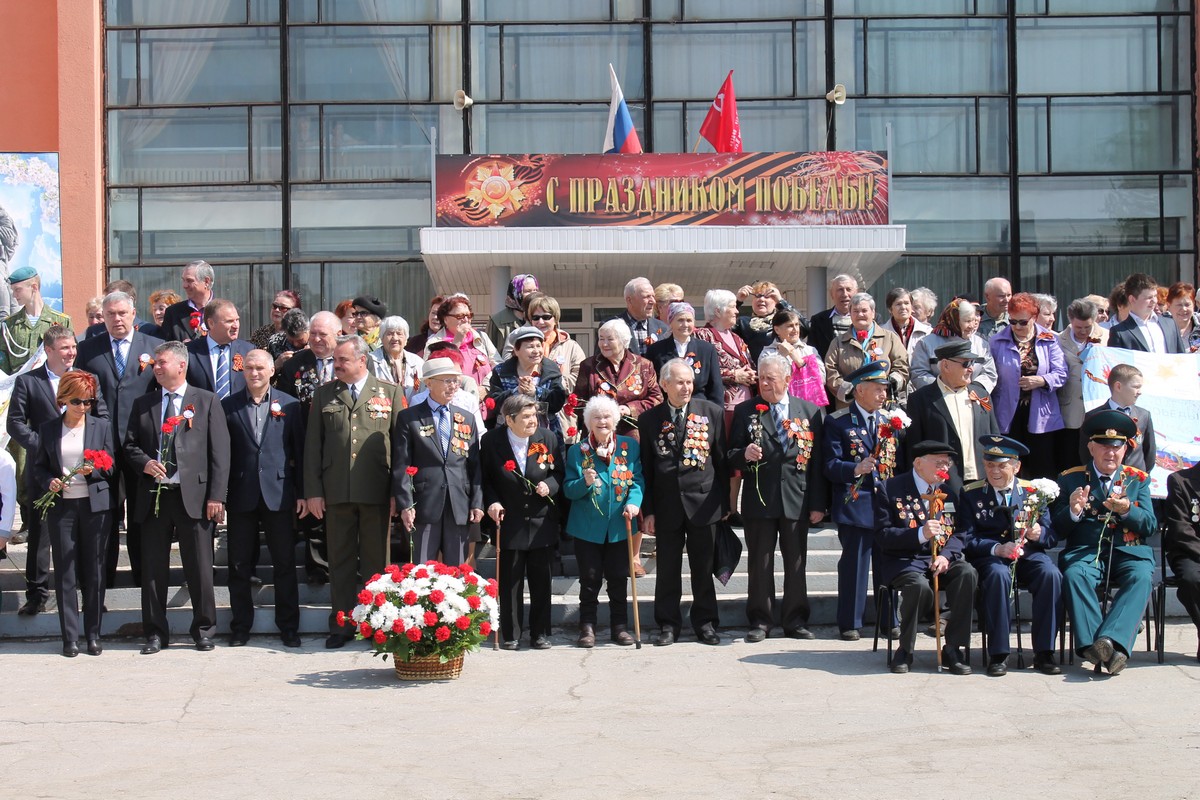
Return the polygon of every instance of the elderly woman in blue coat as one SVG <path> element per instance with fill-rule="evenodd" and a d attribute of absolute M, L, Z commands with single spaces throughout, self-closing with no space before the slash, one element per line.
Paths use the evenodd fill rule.
<path fill-rule="evenodd" d="M 594 647 L 599 593 L 602 578 L 607 588 L 612 641 L 620 645 L 631 645 L 635 642 L 627 629 L 627 582 L 629 571 L 626 524 L 635 532 L 644 488 L 638 442 L 630 437 L 615 435 L 621 413 L 616 401 L 598 394 L 587 401 L 583 414 L 588 433 L 585 439 L 570 448 L 567 457 L 564 491 L 571 504 L 566 530 L 575 540 L 575 549 L 580 575 L 580 633 L 576 645 L 586 648 Z"/>

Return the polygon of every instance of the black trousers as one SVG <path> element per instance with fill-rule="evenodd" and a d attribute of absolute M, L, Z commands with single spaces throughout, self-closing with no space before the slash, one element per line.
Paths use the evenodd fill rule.
<path fill-rule="evenodd" d="M 117 504 L 110 517 L 106 564 L 106 585 L 115 587 L 120 548 L 120 523 L 124 519 L 126 523 L 126 546 L 132 578 L 135 586 L 140 586 L 142 573 L 141 544 L 141 523 L 135 521 L 135 507 L 138 483 L 141 471 L 131 467 L 122 459 L 118 462 L 121 469 L 110 485 L 110 489 L 117 498 Z"/>
<path fill-rule="evenodd" d="M 946 627 L 945 643 L 952 647 L 966 647 L 970 640 L 974 601 L 978 578 L 976 570 L 965 559 L 951 563 L 948 571 L 939 577 L 939 590 L 945 592 L 950 615 Z M 922 611 L 931 608 L 935 600 L 931 576 L 926 572 L 903 572 L 889 584 L 900 592 L 900 619 L 901 635 L 898 646 L 911 656 L 914 650 L 919 619 Z"/>
<path fill-rule="evenodd" d="M 629 571 L 628 544 L 624 539 L 614 542 L 595 543 L 576 538 L 574 542 L 576 556 L 580 574 L 580 624 L 597 624 L 598 598 L 602 580 L 606 585 L 609 605 L 610 624 L 623 626 L 628 624 L 627 585 Z"/>
<path fill-rule="evenodd" d="M 28 525 L 27 554 L 26 561 L 26 600 L 34 604 L 44 603 L 49 598 L 50 590 L 49 574 L 51 562 L 51 536 L 47 531 L 47 523 L 40 512 L 31 504 L 21 510 L 28 510 L 30 516 L 26 518 Z M 62 503 L 61 496 L 55 506 Z"/>
<path fill-rule="evenodd" d="M 747 618 L 750 625 L 769 631 L 774 624 L 776 603 L 774 550 L 778 541 L 783 562 L 784 582 L 782 602 L 779 615 L 781 624 L 786 632 L 806 627 L 810 614 L 806 574 L 808 525 L 806 520 L 776 519 L 747 519 L 743 522 L 747 549 L 748 577 Z"/>
<path fill-rule="evenodd" d="M 76 642 L 80 635 L 78 590 L 82 592 L 83 606 L 83 632 L 88 639 L 99 638 L 101 634 L 101 623 L 105 592 L 104 571 L 110 512 L 91 512 L 89 498 L 71 499 L 60 498 L 50 510 L 41 525 L 52 551 L 55 579 L 55 591 L 63 642 Z"/>
<path fill-rule="evenodd" d="M 524 550 L 500 548 L 499 577 L 501 637 L 506 641 L 519 640 L 524 629 L 524 583 L 528 583 L 530 599 L 529 620 L 529 633 L 531 642 L 539 636 L 549 636 L 551 628 L 551 569 L 555 547 L 550 546 Z"/>
<path fill-rule="evenodd" d="M 694 525 L 681 516 L 675 518 L 660 514 L 655 517 L 656 527 L 655 621 L 660 628 L 669 628 L 678 636 L 682 625 L 681 607 L 683 554 L 685 546 L 688 554 L 693 601 L 690 610 L 689 619 L 693 630 L 698 632 L 707 625 L 715 626 L 719 619 L 715 587 L 712 572 L 715 543 L 715 525 Z"/>
<path fill-rule="evenodd" d="M 214 524 L 210 521 L 191 518 L 185 509 L 179 488 L 164 488 L 161 493 L 159 514 L 155 515 L 152 508 L 142 526 L 141 590 L 143 626 L 146 637 L 157 634 L 165 644 L 170 640 L 170 630 L 166 610 L 172 536 L 177 535 L 184 573 L 190 595 L 193 615 L 190 632 L 194 640 L 216 635 L 216 611 L 213 581 L 213 542 Z M 153 503 L 153 495 L 147 495 L 146 501 Z"/>
<path fill-rule="evenodd" d="M 1058 432 L 1032 433 L 1028 430 L 1031 406 L 1019 403 L 1007 434 L 1029 448 L 1030 453 L 1021 459 L 1020 477 L 1030 480 L 1037 478 L 1054 478 L 1059 473 L 1058 465 L 1062 456 L 1055 450 L 1060 440 Z"/>
<path fill-rule="evenodd" d="M 1192 621 L 1200 632 L 1200 561 L 1192 559 L 1175 557 L 1171 559 L 1170 564 L 1178 582 L 1177 595 L 1181 603 L 1187 611 Z"/>
<path fill-rule="evenodd" d="M 253 626 L 254 610 L 251 589 L 251 581 L 260 547 L 259 528 L 261 524 L 272 563 L 275 598 L 275 625 L 282 632 L 296 632 L 299 626 L 299 591 L 296 570 L 296 538 L 292 526 L 292 509 L 288 508 L 273 512 L 263 504 L 260 497 L 259 506 L 251 511 L 228 512 L 228 543 L 229 573 L 228 584 L 232 616 L 230 630 L 236 633 L 249 633 Z"/>

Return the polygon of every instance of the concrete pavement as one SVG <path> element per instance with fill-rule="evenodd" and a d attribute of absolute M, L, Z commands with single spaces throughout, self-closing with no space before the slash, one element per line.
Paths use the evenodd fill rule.
<path fill-rule="evenodd" d="M 817 628 L 817 641 L 768 640 L 755 646 L 742 641 L 743 630 L 725 630 L 719 649 L 685 640 L 669 648 L 601 646 L 590 652 L 569 646 L 570 630 L 559 632 L 552 650 L 469 654 L 462 679 L 447 683 L 411 684 L 397 681 L 391 667 L 357 645 L 326 652 L 319 637 L 306 636 L 303 651 L 285 651 L 274 637 L 256 635 L 248 647 L 200 653 L 179 643 L 155 657 L 139 656 L 137 640 L 108 639 L 102 657 L 62 658 L 58 639 L 0 642 L 6 691 L 0 705 L 0 797 L 338 798 L 371 794 L 391 798 L 649 798 L 1106 797 L 1186 798 L 1200 796 L 1200 669 L 1193 626 L 1176 620 L 1167 625 L 1167 664 L 1140 650 L 1121 676 L 1097 679 L 1077 665 L 1058 678 L 1014 671 L 1002 679 L 934 674 L 933 640 L 919 636 L 914 673 L 902 677 L 885 672 L 883 653 L 870 653 L 870 641 L 841 642 L 832 628 Z"/>

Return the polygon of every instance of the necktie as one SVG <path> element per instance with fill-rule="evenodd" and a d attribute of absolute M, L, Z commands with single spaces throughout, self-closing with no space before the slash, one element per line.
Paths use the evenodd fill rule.
<path fill-rule="evenodd" d="M 167 477 L 174 477 L 177 472 L 176 443 L 179 427 L 177 425 L 175 434 L 171 436 L 168 446 L 163 454 L 163 461 Z M 168 391 L 163 413 L 163 422 L 169 417 L 176 416 L 178 411 L 177 405 L 180 395 Z"/>
<path fill-rule="evenodd" d="M 230 392 L 229 360 L 228 355 L 229 345 L 220 345 L 218 349 L 218 357 L 215 378 L 215 387 L 217 396 L 221 399 L 228 397 Z"/>
<path fill-rule="evenodd" d="M 1130 413 L 1130 407 L 1126 406 L 1121 406 L 1118 410 L 1122 413 L 1128 416 Z"/>
<path fill-rule="evenodd" d="M 118 340 L 114 339 L 113 344 L 115 365 L 118 378 L 123 378 L 127 364 L 127 359 L 124 350 L 125 344 L 125 340 Z"/>
<path fill-rule="evenodd" d="M 1010 503 L 1010 491 L 1005 490 L 998 492 L 1001 506 L 1008 506 Z"/>
<path fill-rule="evenodd" d="M 1107 498 L 1110 490 L 1110 476 L 1100 476 L 1101 493 L 1103 497 Z"/>
<path fill-rule="evenodd" d="M 331 358 L 319 359 L 319 377 L 321 383 L 326 383 L 332 379 Z"/>
<path fill-rule="evenodd" d="M 352 399 L 352 402 L 357 403 L 358 398 L 359 394 L 357 386 L 352 383 L 349 387 L 350 394 Z"/>
<path fill-rule="evenodd" d="M 676 435 L 677 447 L 682 448 L 685 435 L 685 408 L 680 408 L 675 410 L 675 418 L 674 422 Z"/>
<path fill-rule="evenodd" d="M 447 406 L 441 406 L 437 411 L 437 427 L 439 442 L 444 457 L 448 455 L 450 436 L 450 418 Z"/>
<path fill-rule="evenodd" d="M 772 411 L 775 423 L 778 440 L 782 446 L 786 447 L 786 436 L 784 424 L 785 417 L 780 404 L 772 404 Z"/>

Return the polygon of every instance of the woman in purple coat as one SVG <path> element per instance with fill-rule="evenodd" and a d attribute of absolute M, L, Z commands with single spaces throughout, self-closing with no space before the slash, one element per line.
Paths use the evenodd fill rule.
<path fill-rule="evenodd" d="M 1030 449 L 1030 455 L 1022 460 L 1021 477 L 1029 479 L 1051 477 L 1057 474 L 1053 432 L 1064 428 L 1056 391 L 1065 382 L 1068 373 L 1065 358 L 1056 335 L 1035 323 L 1038 312 L 1037 302 L 1027 292 L 1012 296 L 1009 305 L 1010 326 L 990 338 L 989 348 L 996 365 L 998 376 L 993 398 L 996 417 L 1002 432 L 1023 443 Z"/>

